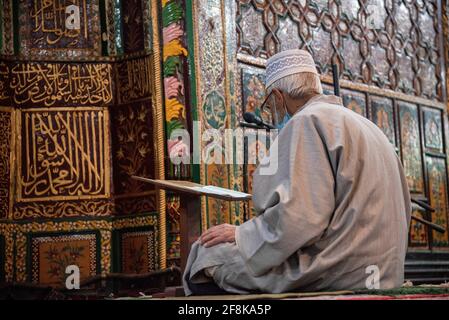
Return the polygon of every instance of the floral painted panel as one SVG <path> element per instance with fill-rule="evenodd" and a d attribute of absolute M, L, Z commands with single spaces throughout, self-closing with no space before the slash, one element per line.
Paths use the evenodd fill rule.
<path fill-rule="evenodd" d="M 430 204 L 436 211 L 432 213 L 432 222 L 442 226 L 446 228 L 446 232 L 443 234 L 432 230 L 432 247 L 448 247 L 449 245 L 448 237 L 449 233 L 448 217 L 447 213 L 448 207 L 448 195 L 446 169 L 446 164 L 445 159 L 427 156 L 427 167 L 429 182 L 429 194 Z"/>
<path fill-rule="evenodd" d="M 144 50 L 145 43 L 144 22 L 142 0 L 127 0 L 121 2 L 122 6 L 123 24 L 123 38 L 125 53 L 130 53 L 142 51 Z"/>
<path fill-rule="evenodd" d="M 394 145 L 396 144 L 395 139 L 395 135 L 394 116 L 392 100 L 383 98 L 376 97 L 372 97 L 371 103 L 372 113 L 372 117 L 373 121 L 384 133 L 392 144 Z"/>
<path fill-rule="evenodd" d="M 33 283 L 60 287 L 64 285 L 67 276 L 65 272 L 67 266 L 72 265 L 78 266 L 80 270 L 81 281 L 96 274 L 98 260 L 97 259 L 96 246 L 97 236 L 94 234 L 87 234 L 83 235 L 40 236 L 32 237 L 31 262 L 32 260 L 31 279 Z"/>
<path fill-rule="evenodd" d="M 142 231 L 140 232 L 127 232 L 122 234 L 121 241 L 122 267 L 121 272 L 128 274 L 140 274 L 149 272 L 155 269 L 155 256 L 154 231 Z"/>
<path fill-rule="evenodd" d="M 266 113 L 262 113 L 260 108 L 264 100 L 266 95 L 265 84 L 265 77 L 264 72 L 258 69 L 248 68 L 242 68 L 242 88 L 243 108 L 243 112 L 252 112 L 261 117 L 265 120 L 269 120 L 270 115 Z"/>
<path fill-rule="evenodd" d="M 410 190 L 414 192 L 423 192 L 423 179 L 422 164 L 418 112 L 418 109 L 416 105 L 403 102 L 398 103 L 399 108 L 400 124 L 400 132 L 402 147 L 402 159 L 405 172 Z"/>
<path fill-rule="evenodd" d="M 425 108 L 423 112 L 424 129 L 425 135 L 424 134 L 425 140 L 425 147 L 439 152 L 443 152 L 443 141 L 442 124 L 441 111 Z"/>

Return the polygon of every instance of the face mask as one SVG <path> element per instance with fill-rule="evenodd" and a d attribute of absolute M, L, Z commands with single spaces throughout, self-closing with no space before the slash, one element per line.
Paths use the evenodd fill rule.
<path fill-rule="evenodd" d="M 291 118 L 290 114 L 287 111 L 281 123 L 277 124 L 276 128 L 280 131 L 287 123 Z"/>

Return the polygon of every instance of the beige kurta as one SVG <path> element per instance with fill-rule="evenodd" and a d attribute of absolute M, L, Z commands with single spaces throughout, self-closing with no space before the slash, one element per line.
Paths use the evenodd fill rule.
<path fill-rule="evenodd" d="M 278 171 L 272 175 L 262 175 L 260 166 L 254 174 L 253 201 L 257 216 L 236 228 L 236 243 L 221 244 L 208 249 L 196 242 L 191 249 L 184 278 L 184 286 L 187 294 L 191 294 L 185 280 L 186 275 L 190 273 L 191 281 L 199 283 L 212 280 L 204 275 L 204 269 L 214 267 L 213 279 L 218 286 L 232 293 L 248 293 L 254 291 L 277 293 L 298 290 L 335 290 L 365 288 L 373 265 L 378 267 L 380 288 L 393 288 L 402 285 L 411 211 L 409 192 L 402 167 L 393 147 L 378 127 L 367 119 L 342 106 L 339 97 L 322 95 L 314 98 L 293 116 L 276 140 L 279 156 L 271 157 L 270 161 L 278 161 Z"/>

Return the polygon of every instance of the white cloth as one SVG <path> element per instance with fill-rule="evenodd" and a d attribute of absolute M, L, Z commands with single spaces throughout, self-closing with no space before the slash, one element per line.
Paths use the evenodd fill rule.
<path fill-rule="evenodd" d="M 184 276 L 184 286 L 187 294 L 191 294 L 186 282 L 186 275 L 190 273 L 190 280 L 195 283 L 211 281 L 204 273 L 203 269 L 215 266 L 213 280 L 220 287 L 232 293 L 249 293 L 255 291 L 278 293 L 296 290 L 307 291 L 355 289 L 365 287 L 373 265 L 380 271 L 379 284 L 382 289 L 400 287 L 403 282 L 404 262 L 407 247 L 411 208 L 409 192 L 402 166 L 393 147 L 381 130 L 369 120 L 342 106 L 339 97 L 321 95 L 314 98 L 290 120 L 274 142 L 278 147 L 279 153 L 277 174 L 270 176 L 261 175 L 259 167 L 254 174 L 253 201 L 257 216 L 236 228 L 236 243 L 227 243 L 208 248 L 203 247 L 197 242 L 192 246 Z"/>

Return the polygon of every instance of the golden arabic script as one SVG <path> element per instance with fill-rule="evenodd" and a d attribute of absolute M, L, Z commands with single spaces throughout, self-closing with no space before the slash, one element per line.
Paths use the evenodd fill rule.
<path fill-rule="evenodd" d="M 85 15 L 81 16 L 82 13 L 86 13 L 87 8 L 85 0 L 73 0 L 69 1 L 65 0 L 36 0 L 31 11 L 31 17 L 33 21 L 34 44 L 41 43 L 44 39 L 47 45 L 52 46 L 59 43 L 59 47 L 75 47 L 79 45 L 80 37 L 87 39 L 88 37 L 87 23 Z M 81 20 L 83 20 L 83 31 L 81 27 Z"/>
<path fill-rule="evenodd" d="M 108 193 L 108 185 L 106 180 L 107 162 L 104 156 L 105 152 L 105 116 L 104 111 L 85 110 L 85 111 L 55 111 L 44 112 L 24 111 L 22 117 L 22 144 L 21 149 L 23 153 L 22 177 L 21 194 L 23 199 L 33 199 L 60 196 L 67 198 L 79 198 L 86 194 L 91 197 Z"/>
<path fill-rule="evenodd" d="M 111 74 L 112 68 L 110 64 L 69 64 L 47 63 L 44 64 L 32 63 L 14 65 L 11 71 L 11 80 L 10 85 L 14 99 L 14 101 L 17 105 L 30 104 L 43 104 L 48 107 L 55 104 L 88 105 L 96 105 L 108 103 L 112 102 L 112 78 Z"/>
<path fill-rule="evenodd" d="M 124 103 L 151 96 L 152 81 L 151 66 L 151 61 L 149 57 L 131 60 L 122 63 L 118 65 L 119 95 L 120 103 Z"/>

